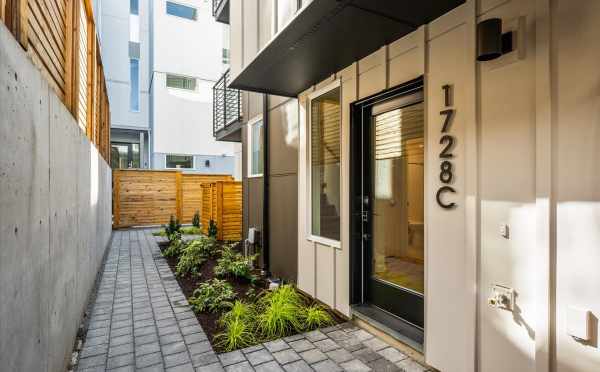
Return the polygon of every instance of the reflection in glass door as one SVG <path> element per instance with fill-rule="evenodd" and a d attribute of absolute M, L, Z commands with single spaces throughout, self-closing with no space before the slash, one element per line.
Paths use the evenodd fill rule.
<path fill-rule="evenodd" d="M 387 285 L 396 286 L 422 295 L 424 291 L 424 235 L 423 226 L 424 204 L 424 154 L 423 131 L 423 102 L 379 113 L 376 105 L 373 110 L 373 121 L 371 126 L 373 187 L 372 198 L 372 275 L 374 280 L 380 281 Z"/>

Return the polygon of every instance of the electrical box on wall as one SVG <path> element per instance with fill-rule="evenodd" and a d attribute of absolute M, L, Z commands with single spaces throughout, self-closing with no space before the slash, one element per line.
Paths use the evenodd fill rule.
<path fill-rule="evenodd" d="M 587 310 L 571 306 L 569 306 L 567 310 L 567 331 L 569 335 L 576 339 L 584 341 L 588 341 L 590 338 L 589 324 L 590 320 L 590 312 Z"/>

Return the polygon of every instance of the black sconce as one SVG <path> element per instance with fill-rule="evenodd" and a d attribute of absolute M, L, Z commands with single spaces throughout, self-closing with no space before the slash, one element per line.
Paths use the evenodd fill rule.
<path fill-rule="evenodd" d="M 502 34 L 502 20 L 498 18 L 491 18 L 477 24 L 477 61 L 488 61 L 493 60 L 513 50 L 513 31 Z"/>
<path fill-rule="evenodd" d="M 205 160 L 205 167 L 208 167 L 206 168 L 210 167 L 210 160 Z"/>

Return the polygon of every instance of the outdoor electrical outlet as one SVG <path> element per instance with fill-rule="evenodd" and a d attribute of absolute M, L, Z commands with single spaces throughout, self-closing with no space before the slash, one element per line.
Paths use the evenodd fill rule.
<path fill-rule="evenodd" d="M 488 300 L 488 305 L 492 307 L 506 310 L 513 311 L 514 307 L 514 289 L 497 284 L 492 286 L 492 292 Z"/>
<path fill-rule="evenodd" d="M 505 238 L 505 239 L 509 239 L 510 233 L 510 229 L 508 224 L 504 224 L 504 223 L 500 225 L 500 229 L 499 231 L 501 236 Z"/>

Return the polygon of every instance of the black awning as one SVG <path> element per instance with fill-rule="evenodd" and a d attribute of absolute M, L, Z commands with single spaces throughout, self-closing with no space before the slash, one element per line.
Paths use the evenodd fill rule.
<path fill-rule="evenodd" d="M 293 97 L 318 82 L 358 60 L 367 56 L 381 47 L 398 39 L 462 4 L 466 0 L 313 0 L 281 31 L 231 83 L 231 87 L 243 90 Z"/>

